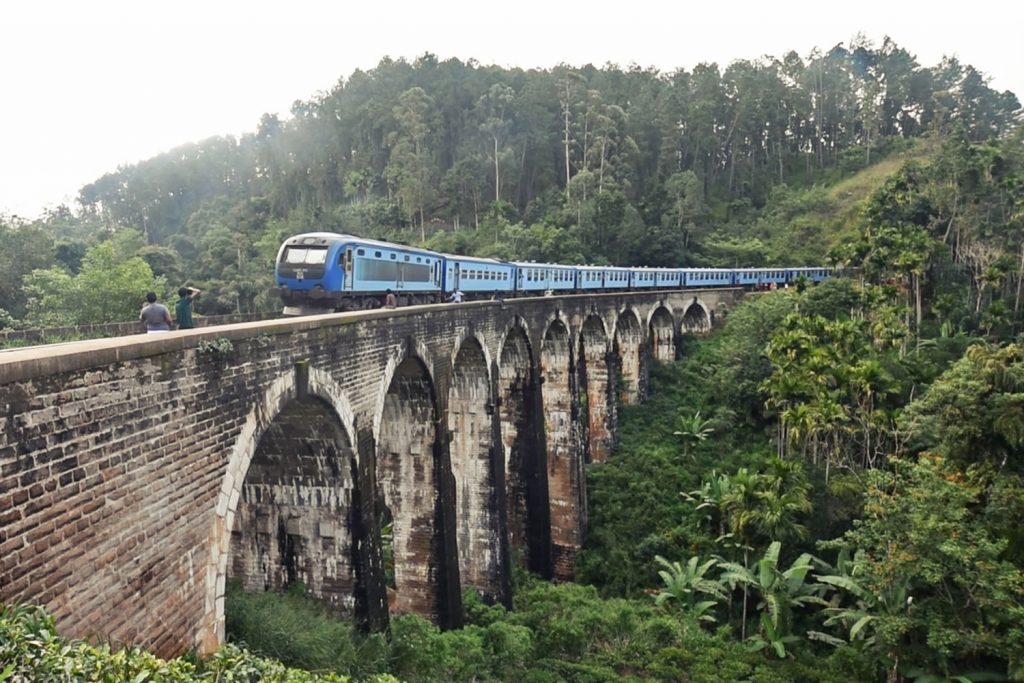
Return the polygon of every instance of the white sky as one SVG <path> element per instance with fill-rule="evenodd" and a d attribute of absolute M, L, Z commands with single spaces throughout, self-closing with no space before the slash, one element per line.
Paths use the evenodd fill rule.
<path fill-rule="evenodd" d="M 452 0 L 277 0 L 0 0 L 0 212 L 34 218 L 45 208 L 74 202 L 79 188 L 107 173 L 183 144 L 212 136 L 253 132 L 263 112 L 287 115 L 293 102 L 326 91 L 357 68 L 371 69 L 385 56 L 413 59 L 425 52 L 507 66 L 550 67 L 561 62 L 653 66 L 665 71 L 713 60 L 723 67 L 733 60 L 781 55 L 792 48 L 805 57 L 814 46 L 827 49 L 862 32 L 879 45 L 886 34 L 929 67 L 950 53 L 992 77 L 991 87 L 1011 90 L 1024 100 L 1024 51 L 1019 44 L 1024 8 L 1018 0 L 928 0 L 863 0 L 845 4 L 830 0 L 589 0 L 515 0 L 511 2 Z"/>

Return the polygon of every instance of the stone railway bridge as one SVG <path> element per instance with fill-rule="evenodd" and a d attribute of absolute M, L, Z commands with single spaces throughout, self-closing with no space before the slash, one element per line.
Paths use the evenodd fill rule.
<path fill-rule="evenodd" d="M 643 400 L 649 359 L 674 360 L 679 334 L 706 332 L 739 290 L 701 290 L 540 298 L 427 306 L 268 321 L 0 352 L 0 601 L 24 601 L 46 606 L 66 635 L 140 645 L 166 657 L 194 648 L 209 653 L 223 641 L 225 583 L 238 577 L 248 589 L 278 589 L 298 580 L 336 612 L 350 615 L 369 628 L 384 628 L 390 613 L 417 612 L 446 627 L 461 623 L 461 589 L 475 587 L 489 600 L 509 602 L 511 557 L 552 579 L 570 579 L 586 526 L 585 463 L 605 461 L 615 440 L 616 403 Z"/>

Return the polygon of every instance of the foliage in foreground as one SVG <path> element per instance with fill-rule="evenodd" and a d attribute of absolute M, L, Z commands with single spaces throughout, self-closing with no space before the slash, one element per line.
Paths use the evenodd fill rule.
<path fill-rule="evenodd" d="M 198 662 L 188 657 L 164 661 L 141 649 L 132 647 L 114 651 L 108 644 L 94 645 L 79 641 L 69 641 L 57 635 L 55 620 L 41 608 L 27 605 L 0 605 L 0 683 L 66 682 L 133 683 L 349 683 L 349 677 L 331 673 L 318 674 L 287 667 L 276 661 L 257 656 L 234 645 L 227 645 L 206 661 Z M 383 675 L 366 679 L 374 683 L 399 683 L 394 677 Z"/>
<path fill-rule="evenodd" d="M 711 634 L 699 626 L 697 621 L 679 611 L 661 609 L 647 596 L 637 600 L 602 599 L 594 588 L 571 583 L 557 585 L 520 574 L 517 578 L 514 611 L 483 604 L 472 592 L 466 595 L 467 626 L 444 633 L 419 616 L 407 615 L 393 617 L 386 658 L 390 674 L 410 683 L 452 682 L 579 683 L 624 683 L 634 681 L 687 681 L 709 683 L 806 681 L 828 683 L 870 678 L 870 672 L 862 671 L 848 649 L 841 649 L 816 662 L 802 655 L 786 660 L 769 659 L 738 642 L 727 628 Z M 237 591 L 237 586 L 229 598 L 237 611 L 246 602 L 274 603 L 275 618 L 304 633 L 293 633 L 287 646 L 301 649 L 289 652 L 277 645 L 275 652 L 289 664 L 308 655 L 296 644 L 316 641 L 335 626 L 319 621 L 320 607 L 298 596 L 249 595 Z M 252 643 L 258 630 L 267 628 L 267 623 L 232 619 L 229 636 Z M 354 671 L 358 666 L 356 650 L 341 649 L 337 661 L 320 663 L 335 671 Z"/>

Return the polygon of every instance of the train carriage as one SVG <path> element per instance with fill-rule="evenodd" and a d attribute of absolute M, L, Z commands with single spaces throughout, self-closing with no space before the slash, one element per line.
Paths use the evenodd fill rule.
<path fill-rule="evenodd" d="M 607 276 L 607 267 L 588 265 L 586 266 L 577 266 L 577 289 L 584 291 L 598 291 L 604 289 Z"/>
<path fill-rule="evenodd" d="M 788 282 L 787 269 L 781 268 L 748 268 L 735 270 L 735 281 L 736 285 L 758 289 L 769 288 L 773 283 L 777 286 L 782 286 Z"/>
<path fill-rule="evenodd" d="M 576 279 L 577 267 L 553 264 L 526 262 L 517 262 L 513 264 L 517 270 L 515 291 L 526 293 L 541 293 L 558 291 L 562 292 L 576 290 Z"/>
<path fill-rule="evenodd" d="M 656 268 L 655 271 L 656 276 L 655 287 L 665 289 L 676 289 L 681 287 L 682 279 L 682 271 L 675 268 Z"/>
<path fill-rule="evenodd" d="M 649 289 L 654 288 L 656 279 L 656 272 L 650 268 L 641 267 L 641 268 L 630 268 L 631 280 L 630 289 Z"/>
<path fill-rule="evenodd" d="M 516 268 L 514 264 L 494 259 L 459 256 L 445 256 L 443 290 L 447 295 L 459 289 L 469 299 L 504 295 L 514 292 Z"/>
<path fill-rule="evenodd" d="M 696 287 L 698 288 L 732 286 L 736 284 L 734 280 L 734 271 L 727 269 L 705 268 L 690 268 L 681 270 L 682 285 L 686 287 Z"/>
<path fill-rule="evenodd" d="M 802 278 L 808 282 L 813 284 L 817 284 L 830 277 L 830 269 L 825 267 L 801 267 L 797 268 L 791 268 L 787 269 L 787 283 L 795 283 Z"/>

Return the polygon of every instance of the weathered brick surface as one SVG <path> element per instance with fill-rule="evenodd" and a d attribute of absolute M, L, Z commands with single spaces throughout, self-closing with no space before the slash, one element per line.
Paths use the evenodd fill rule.
<path fill-rule="evenodd" d="M 228 576 L 271 588 L 299 579 L 341 611 L 350 611 L 373 628 L 386 623 L 389 593 L 395 609 L 416 610 L 447 626 L 460 622 L 460 588 L 477 586 L 495 600 L 507 600 L 509 549 L 546 576 L 570 577 L 585 523 L 581 444 L 599 417 L 581 414 L 580 394 L 589 406 L 611 392 L 579 386 L 581 349 L 592 343 L 581 329 L 587 316 L 597 316 L 622 357 L 645 367 L 652 310 L 664 306 L 682 331 L 707 329 L 710 312 L 736 296 L 732 291 L 558 297 L 349 313 L 0 352 L 0 600 L 34 602 L 50 608 L 65 634 L 137 644 L 171 656 L 194 646 L 207 652 L 223 638 L 223 594 Z M 388 511 L 394 523 L 395 586 L 387 590 L 381 528 Z M 600 361 L 595 354 L 583 375 L 598 382 Z"/>
<path fill-rule="evenodd" d="M 662 306 L 653 310 L 648 327 L 648 333 L 653 359 L 662 362 L 673 362 L 676 356 L 675 331 L 675 323 L 670 312 Z"/>
<path fill-rule="evenodd" d="M 611 373 L 610 354 L 609 338 L 600 316 L 592 315 L 586 318 L 582 326 L 580 341 L 579 384 L 582 390 L 581 400 L 586 404 L 580 409 L 586 419 L 585 442 L 587 462 L 601 463 L 606 461 L 614 445 L 614 430 L 616 422 L 615 375 Z"/>
<path fill-rule="evenodd" d="M 642 378 L 644 348 L 642 330 L 636 312 L 632 310 L 626 310 L 621 313 L 616 322 L 614 336 L 614 347 L 618 360 L 619 377 L 618 396 L 622 403 L 628 405 L 641 402 L 645 395 L 645 385 Z"/>

